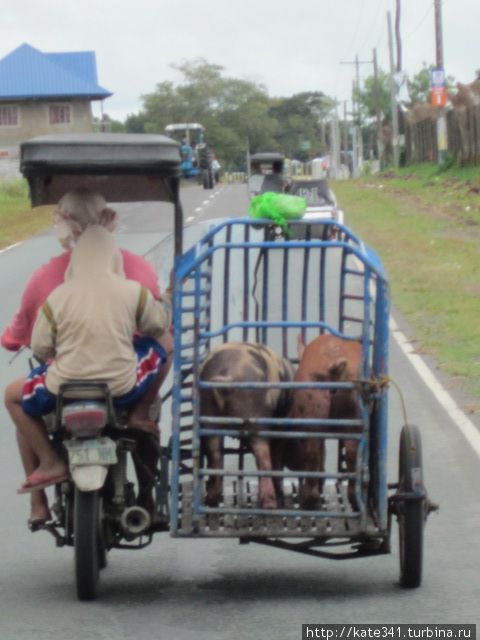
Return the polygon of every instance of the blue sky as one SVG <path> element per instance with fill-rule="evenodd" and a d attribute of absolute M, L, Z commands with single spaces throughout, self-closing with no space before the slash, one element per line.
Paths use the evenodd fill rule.
<path fill-rule="evenodd" d="M 234 3 L 227 0 L 210 0 L 205 4 L 196 0 L 51 0 L 47 3 L 36 0 L 2 0 L 2 19 L 0 23 L 0 58 L 25 41 L 43 51 L 92 50 L 96 52 L 99 84 L 115 94 L 104 103 L 104 111 L 118 120 L 141 109 L 141 95 L 153 92 L 157 83 L 167 80 L 178 82 L 180 77 L 170 64 L 203 57 L 209 62 L 222 65 L 226 76 L 246 79 L 264 84 L 271 96 L 287 96 L 304 91 L 319 90 L 340 100 L 350 100 L 355 66 L 341 63 L 354 60 L 357 53 L 361 61 L 371 61 L 373 48 L 377 48 L 380 68 L 387 70 L 389 66 L 386 11 L 395 16 L 395 0 L 244 0 Z M 480 0 L 443 0 L 443 41 L 446 73 L 463 82 L 471 82 L 480 63 L 480 49 L 478 33 L 480 22 Z M 401 0 L 401 29 L 403 49 L 403 68 L 410 74 L 416 73 L 424 63 L 435 63 L 434 0 Z M 371 64 L 361 64 L 361 78 L 372 74 L 373 68 Z"/>

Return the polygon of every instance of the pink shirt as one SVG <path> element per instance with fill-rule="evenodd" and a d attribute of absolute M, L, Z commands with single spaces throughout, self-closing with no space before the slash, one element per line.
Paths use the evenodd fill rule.
<path fill-rule="evenodd" d="M 22 296 L 20 307 L 14 316 L 10 324 L 4 331 L 1 337 L 1 345 L 7 350 L 17 350 L 22 346 L 30 344 L 32 330 L 39 309 L 53 290 L 64 282 L 64 275 L 69 263 L 71 252 L 67 251 L 53 258 L 34 272 L 26 286 Z M 127 279 L 136 281 L 151 291 L 155 299 L 160 299 L 160 294 L 156 273 L 150 264 L 142 257 L 121 248 L 124 271 Z"/>

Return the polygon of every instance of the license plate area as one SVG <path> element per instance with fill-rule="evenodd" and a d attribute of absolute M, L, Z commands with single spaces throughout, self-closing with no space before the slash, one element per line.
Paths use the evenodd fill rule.
<path fill-rule="evenodd" d="M 102 438 L 75 440 L 68 440 L 64 442 L 66 448 L 68 453 L 70 467 L 99 464 L 100 465 L 109 465 L 117 463 L 116 444 L 112 439 L 105 437 L 100 437 Z"/>

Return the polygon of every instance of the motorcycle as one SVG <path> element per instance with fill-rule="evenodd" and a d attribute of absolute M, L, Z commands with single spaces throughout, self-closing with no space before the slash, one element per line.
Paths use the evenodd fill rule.
<path fill-rule="evenodd" d="M 49 427 L 49 434 L 56 449 L 66 460 L 71 478 L 56 485 L 54 501 L 52 506 L 53 520 L 39 527 L 48 531 L 54 536 L 57 546 L 73 546 L 77 595 L 80 600 L 92 600 L 97 594 L 100 571 L 107 566 L 107 552 L 111 549 L 141 549 L 149 545 L 155 532 L 169 530 L 168 489 L 168 454 L 166 448 L 162 448 L 155 436 L 141 430 L 129 428 L 126 423 L 126 414 L 115 410 L 107 383 L 87 381 L 72 381 L 61 386 L 57 398 L 56 412 Z M 138 479 L 136 483 L 129 479 L 130 467 L 133 462 Z M 158 404 L 152 411 L 159 416 Z"/>

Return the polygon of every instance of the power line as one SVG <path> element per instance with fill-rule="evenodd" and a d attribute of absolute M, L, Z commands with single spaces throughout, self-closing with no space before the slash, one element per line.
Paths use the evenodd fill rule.
<path fill-rule="evenodd" d="M 358 37 L 362 14 L 364 13 L 364 8 L 366 0 L 362 0 L 361 4 L 359 4 L 359 10 L 355 24 L 355 29 L 354 34 L 349 40 L 349 51 L 356 50 L 355 43 Z"/>
<path fill-rule="evenodd" d="M 386 31 L 382 30 L 375 45 L 375 48 L 379 49 L 381 42 L 383 45 L 383 41 L 385 37 L 385 32 Z M 388 49 L 388 44 L 387 47 Z"/>
<path fill-rule="evenodd" d="M 412 31 L 411 30 L 407 36 L 403 37 L 403 41 L 409 38 L 413 35 L 415 34 L 425 21 L 426 19 L 431 13 L 435 5 L 431 4 L 428 7 L 426 12 L 414 29 Z"/>
<path fill-rule="evenodd" d="M 382 5 L 384 5 L 385 0 L 379 0 L 375 13 L 375 15 L 367 34 L 362 43 L 357 49 L 359 52 L 366 45 L 368 41 L 371 37 L 372 32 L 376 30 L 378 26 L 379 19 L 381 19 L 383 15 L 380 9 Z M 383 30 L 383 27 L 380 28 Z"/>

